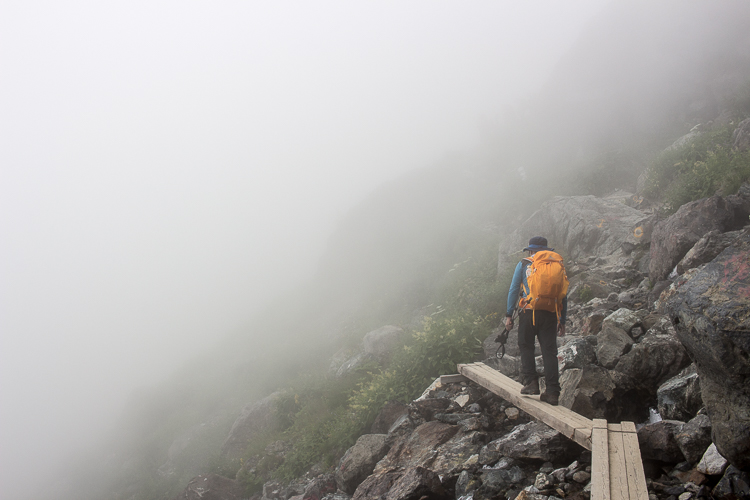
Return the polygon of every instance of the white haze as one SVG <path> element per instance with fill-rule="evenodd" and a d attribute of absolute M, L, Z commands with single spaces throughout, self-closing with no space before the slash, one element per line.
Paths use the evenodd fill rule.
<path fill-rule="evenodd" d="M 0 7 L 0 371 L 0 490 L 5 498 L 16 498 L 105 433 L 133 388 L 161 380 L 178 365 L 238 327 L 281 292 L 309 277 L 337 220 L 379 184 L 459 150 L 470 149 L 480 138 L 482 125 L 502 118 L 503 110 L 537 90 L 584 25 L 604 7 L 604 0 L 508 2 L 228 2 L 44 2 L 7 0 Z"/>

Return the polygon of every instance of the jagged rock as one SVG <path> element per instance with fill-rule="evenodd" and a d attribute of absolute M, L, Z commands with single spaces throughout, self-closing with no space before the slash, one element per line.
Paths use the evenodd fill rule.
<path fill-rule="evenodd" d="M 355 371 L 373 358 L 369 353 L 361 352 L 356 354 L 342 363 L 336 372 L 335 377 L 338 378 L 343 378 L 355 372 Z"/>
<path fill-rule="evenodd" d="M 436 455 L 429 465 L 430 469 L 439 474 L 457 474 L 469 458 L 479 453 L 486 440 L 482 439 L 482 434 L 478 432 L 467 432 L 463 431 L 457 433 L 446 442 L 438 447 Z"/>
<path fill-rule="evenodd" d="M 606 418 L 611 412 L 609 406 L 614 394 L 615 385 L 606 369 L 595 365 L 588 365 L 583 368 L 565 370 L 560 379 L 561 388 L 560 405 L 570 409 L 588 418 Z"/>
<path fill-rule="evenodd" d="M 328 474 L 323 474 L 315 478 L 306 486 L 301 498 L 301 500 L 318 500 L 329 494 L 335 493 L 337 490 L 337 485 L 335 475 L 330 473 Z"/>
<path fill-rule="evenodd" d="M 703 404 L 699 380 L 695 365 L 691 364 L 674 377 L 665 382 L 657 391 L 657 400 L 659 414 L 665 419 L 686 421 L 691 419 L 702 408 Z"/>
<path fill-rule="evenodd" d="M 335 474 L 335 479 L 339 489 L 350 494 L 354 493 L 360 483 L 372 473 L 375 466 L 385 455 L 388 450 L 385 434 L 366 434 L 358 438 L 355 444 L 344 455 L 340 461 Z"/>
<path fill-rule="evenodd" d="M 384 500 L 419 500 L 423 498 L 428 498 L 437 500 L 448 497 L 437 474 L 431 470 L 418 466 L 409 468 L 403 474 L 390 488 L 387 494 L 385 495 Z"/>
<path fill-rule="evenodd" d="M 425 421 L 429 421 L 432 420 L 435 413 L 443 412 L 451 405 L 452 401 L 446 398 L 427 398 L 419 400 L 413 401 L 410 406 L 410 414 L 414 420 L 421 419 Z"/>
<path fill-rule="evenodd" d="M 320 498 L 320 500 L 351 500 L 352 496 L 339 491 L 336 492 L 327 494 Z M 314 500 L 316 499 L 312 499 L 310 500 Z"/>
<path fill-rule="evenodd" d="M 431 421 L 418 426 L 414 431 L 394 444 L 385 456 L 375 467 L 375 475 L 397 468 L 402 468 L 415 466 L 430 467 L 437 456 L 436 449 L 453 437 L 459 430 L 457 426 Z"/>
<path fill-rule="evenodd" d="M 646 335 L 641 342 L 634 344 L 631 350 L 620 358 L 614 369 L 627 375 L 640 382 L 643 386 L 651 388 L 654 394 L 659 386 L 666 380 L 674 376 L 690 363 L 686 350 L 674 336 L 666 335 Z"/>
<path fill-rule="evenodd" d="M 397 441 L 407 434 L 411 433 L 413 429 L 417 426 L 407 413 L 396 420 L 388 431 L 386 443 L 389 448 Z"/>
<path fill-rule="evenodd" d="M 480 479 L 471 474 L 469 471 L 464 470 L 460 474 L 456 483 L 455 490 L 455 497 L 458 499 L 478 489 L 481 485 Z"/>
<path fill-rule="evenodd" d="M 239 483 L 234 480 L 214 474 L 207 474 L 198 476 L 192 479 L 184 490 L 173 499 L 176 500 L 240 500 L 242 497 L 242 489 Z"/>
<path fill-rule="evenodd" d="M 584 336 L 596 335 L 601 331 L 602 323 L 608 312 L 604 310 L 596 310 L 585 317 L 580 330 L 581 335 Z"/>
<path fill-rule="evenodd" d="M 750 498 L 750 474 L 742 471 L 733 466 L 729 466 L 722 478 L 712 491 L 713 498 L 717 500 L 731 500 L 746 499 Z"/>
<path fill-rule="evenodd" d="M 496 498 L 505 493 L 511 486 L 521 484 L 525 479 L 525 475 L 519 467 L 516 466 L 509 470 L 492 469 L 481 471 L 481 486 L 478 490 L 478 494 L 486 498 Z"/>
<path fill-rule="evenodd" d="M 637 433 L 642 457 L 646 459 L 658 460 L 663 462 L 674 463 L 678 463 L 684 461 L 684 457 L 679 447 L 675 438 L 675 434 L 678 433 L 684 422 L 668 420 L 663 420 L 655 423 L 649 423 L 638 429 Z"/>
<path fill-rule="evenodd" d="M 707 475 L 721 475 L 727 467 L 728 463 L 718 450 L 713 442 L 704 453 L 696 469 L 700 472 Z"/>
<path fill-rule="evenodd" d="M 588 338 L 573 338 L 558 350 L 559 369 L 561 373 L 565 370 L 576 368 L 580 368 L 596 362 L 595 344 Z M 590 338 L 595 340 L 595 337 Z"/>
<path fill-rule="evenodd" d="M 712 424 L 713 440 L 721 454 L 731 463 L 741 469 L 750 468 L 750 232 L 746 232 L 738 242 L 724 250 L 716 259 L 695 271 L 684 275 L 670 289 L 664 300 L 664 308 L 675 325 L 677 336 L 695 361 L 702 391 L 702 397 Z"/>
<path fill-rule="evenodd" d="M 520 358 L 512 356 L 507 354 L 501 358 L 494 357 L 494 351 L 493 353 L 493 357 L 489 358 L 484 361 L 488 366 L 511 378 L 516 378 L 520 373 Z"/>
<path fill-rule="evenodd" d="M 635 247 L 648 245 L 651 239 L 652 217 L 615 200 L 598 198 L 593 196 L 575 196 L 573 197 L 556 197 L 544 203 L 541 208 L 524 222 L 521 229 L 514 232 L 506 240 L 500 248 L 500 267 L 504 266 L 509 260 L 517 260 L 515 254 L 525 247 L 530 235 L 544 234 L 552 247 L 564 250 L 572 261 L 585 256 L 611 257 L 615 254 L 623 255 L 623 244 L 630 245 L 630 250 Z"/>
<path fill-rule="evenodd" d="M 373 474 L 366 478 L 357 488 L 352 497 L 352 500 L 382 500 L 392 487 L 395 482 L 402 476 L 402 472 L 386 472 L 381 474 Z"/>
<path fill-rule="evenodd" d="M 402 337 L 404 331 L 399 327 L 391 325 L 387 325 L 378 329 L 368 332 L 363 339 L 364 352 L 377 358 L 381 358 L 390 354 L 392 350 L 398 343 Z"/>
<path fill-rule="evenodd" d="M 519 459 L 540 460 L 553 462 L 566 460 L 574 454 L 580 452 L 580 448 L 554 429 L 541 422 L 534 421 L 519 425 L 506 435 L 493 441 L 486 445 L 487 451 L 496 452 L 503 456 Z"/>
<path fill-rule="evenodd" d="M 646 332 L 646 335 L 676 335 L 676 331 L 670 320 L 664 316 L 659 316 L 659 317 Z"/>
<path fill-rule="evenodd" d="M 652 281 L 662 280 L 667 277 L 675 266 L 704 235 L 713 230 L 723 232 L 741 229 L 747 222 L 749 214 L 734 204 L 729 202 L 723 197 L 718 195 L 684 204 L 670 217 L 657 223 L 653 230 L 652 243 L 650 249 L 650 270 L 649 274 Z"/>
<path fill-rule="evenodd" d="M 733 148 L 741 151 L 745 150 L 750 149 L 750 117 L 740 122 L 734 131 L 732 136 Z"/>
<path fill-rule="evenodd" d="M 243 456 L 249 444 L 259 436 L 274 430 L 279 425 L 275 409 L 275 402 L 282 392 L 278 391 L 260 400 L 245 406 L 233 424 L 228 436 L 222 446 L 221 455 L 226 458 L 237 459 Z"/>
<path fill-rule="evenodd" d="M 371 434 L 387 434 L 395 422 L 408 413 L 408 407 L 402 403 L 394 401 L 387 401 L 384 405 L 376 417 L 370 429 Z"/>
<path fill-rule="evenodd" d="M 717 230 L 713 230 L 701 238 L 687 253 L 680 261 L 675 268 L 678 275 L 682 274 L 688 270 L 709 262 L 721 253 L 725 249 L 735 242 L 741 237 L 743 230 L 733 231 L 722 233 Z"/>
<path fill-rule="evenodd" d="M 603 329 L 609 326 L 619 328 L 628 334 L 634 327 L 642 325 L 643 320 L 647 315 L 647 311 L 642 310 L 634 311 L 627 308 L 620 308 L 605 318 L 602 323 L 602 329 Z"/>
<path fill-rule="evenodd" d="M 608 369 L 614 368 L 622 356 L 631 350 L 633 343 L 632 338 L 622 329 L 614 326 L 614 322 L 610 323 L 605 323 L 602 330 L 597 336 L 597 345 L 595 351 L 599 364 Z"/>
<path fill-rule="evenodd" d="M 688 462 L 692 464 L 697 464 L 701 459 L 708 448 L 711 444 L 711 422 L 707 415 L 698 415 L 685 423 L 675 435 L 675 439 L 683 455 Z"/>

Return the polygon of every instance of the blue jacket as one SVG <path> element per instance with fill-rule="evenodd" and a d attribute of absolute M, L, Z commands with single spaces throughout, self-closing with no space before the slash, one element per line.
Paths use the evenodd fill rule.
<path fill-rule="evenodd" d="M 512 315 L 518 305 L 520 297 L 525 296 L 524 290 L 528 288 L 526 273 L 526 268 L 530 263 L 527 259 L 522 259 L 516 266 L 510 287 L 508 296 L 507 309 L 507 315 Z M 562 299 L 562 310 L 560 318 L 560 323 L 565 325 L 567 314 L 567 296 Z M 523 285 L 524 289 L 522 289 L 521 285 Z"/>

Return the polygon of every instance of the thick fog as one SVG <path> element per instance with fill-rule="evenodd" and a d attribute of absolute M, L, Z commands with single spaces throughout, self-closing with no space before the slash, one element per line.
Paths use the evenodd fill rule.
<path fill-rule="evenodd" d="M 71 456 L 90 448 L 109 428 L 133 389 L 163 379 L 181 363 L 237 328 L 277 295 L 310 276 L 337 221 L 379 184 L 476 144 L 486 124 L 502 119 L 504 110 L 537 91 L 586 23 L 604 8 L 603 0 L 511 2 L 191 2 L 70 2 L 7 1 L 0 8 L 0 327 L 1 351 L 0 449 L 3 498 L 16 498 L 56 472 Z"/>

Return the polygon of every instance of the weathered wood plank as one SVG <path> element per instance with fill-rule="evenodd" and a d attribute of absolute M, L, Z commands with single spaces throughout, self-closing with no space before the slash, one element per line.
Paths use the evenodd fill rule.
<path fill-rule="evenodd" d="M 520 394 L 521 384 L 490 368 L 482 363 L 459 365 L 459 372 L 463 375 L 481 385 L 492 392 L 499 395 L 527 413 L 557 430 L 587 449 L 591 450 L 591 431 L 592 425 L 591 421 L 564 407 L 552 406 L 542 402 L 536 397 L 523 396 Z"/>
<path fill-rule="evenodd" d="M 629 490 L 629 496 L 630 500 L 648 500 L 648 493 L 645 475 L 635 426 L 633 422 L 622 422 L 622 434 L 627 470 L 627 478 Z"/>
<path fill-rule="evenodd" d="M 609 456 L 608 445 L 608 432 L 606 420 L 600 419 L 594 419 L 591 439 L 592 441 L 592 459 L 591 498 L 597 500 L 610 500 Z"/>
<path fill-rule="evenodd" d="M 620 424 L 608 424 L 608 440 L 609 462 L 610 490 L 610 498 L 613 500 L 628 500 L 630 497 L 627 478 L 627 469 L 624 445 L 622 435 Z"/>
<path fill-rule="evenodd" d="M 448 375 L 440 375 L 440 384 L 458 383 L 468 381 L 466 377 L 460 374 L 452 374 Z"/>

